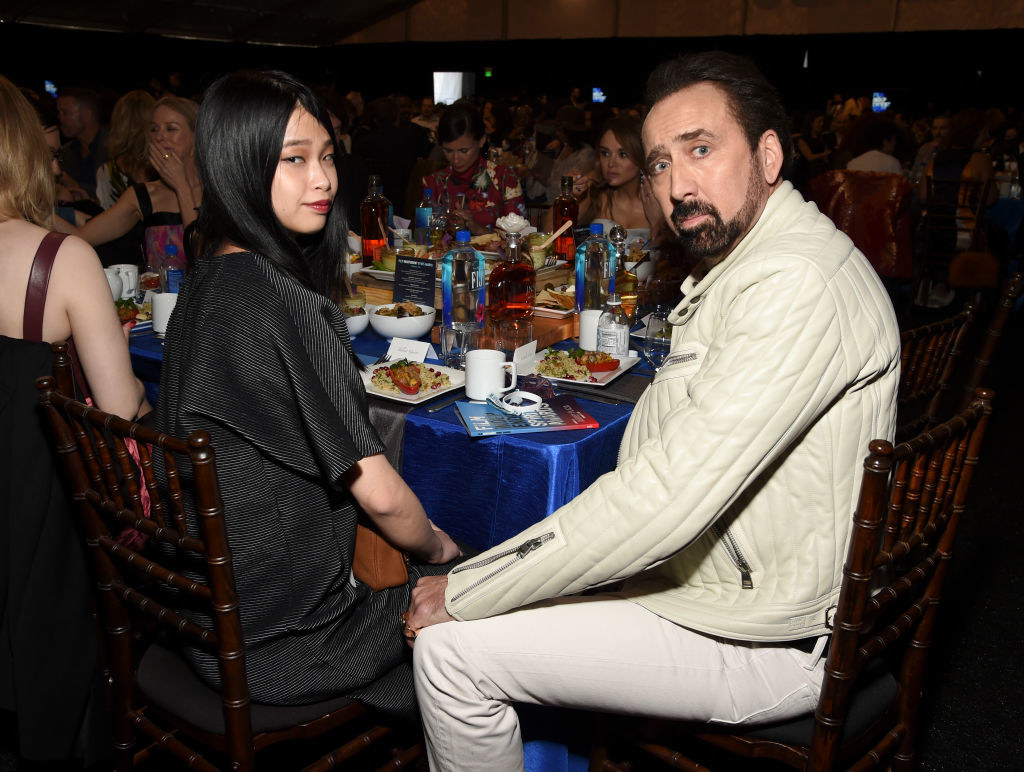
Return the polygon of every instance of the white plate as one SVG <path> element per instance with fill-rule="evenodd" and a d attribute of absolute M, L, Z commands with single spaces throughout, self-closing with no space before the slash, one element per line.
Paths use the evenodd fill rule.
<path fill-rule="evenodd" d="M 570 316 L 574 313 L 574 309 L 565 309 L 542 306 L 534 306 L 534 316 L 550 318 L 566 318 Z"/>
<path fill-rule="evenodd" d="M 367 268 L 363 268 L 362 272 L 380 280 L 389 281 L 395 281 L 395 272 L 377 269 Z"/>
<path fill-rule="evenodd" d="M 367 394 L 377 397 L 406 404 L 419 404 L 433 399 L 439 396 L 461 388 L 465 385 L 465 372 L 439 365 L 426 365 L 448 375 L 450 382 L 450 386 L 414 395 L 407 395 L 401 392 L 394 392 L 381 390 L 372 385 L 372 371 L 378 367 L 385 366 L 384 364 L 373 367 L 369 370 L 363 368 L 360 372 Z"/>
<path fill-rule="evenodd" d="M 561 378 L 544 375 L 548 380 L 555 382 L 563 382 L 600 388 L 606 386 L 624 373 L 630 370 L 641 361 L 641 356 L 620 358 L 620 365 L 616 370 L 592 373 L 595 380 L 578 380 L 567 378 Z M 536 368 L 547 352 L 547 348 L 539 353 L 528 371 L 521 372 L 520 375 L 536 374 Z"/>

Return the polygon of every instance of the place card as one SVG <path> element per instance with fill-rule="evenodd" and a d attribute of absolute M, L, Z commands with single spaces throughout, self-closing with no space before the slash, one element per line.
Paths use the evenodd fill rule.
<path fill-rule="evenodd" d="M 531 364 L 536 359 L 537 343 L 536 339 L 529 342 L 515 349 L 513 353 L 512 361 L 516 364 L 518 369 L 522 365 Z"/>
<path fill-rule="evenodd" d="M 418 304 L 434 307 L 435 303 L 435 281 L 436 262 L 429 258 L 421 258 L 399 255 L 396 260 L 395 281 L 393 293 L 394 302 L 411 301 Z"/>
<path fill-rule="evenodd" d="M 428 356 L 433 351 L 429 341 L 414 340 L 394 337 L 389 347 L 387 354 L 390 361 L 396 361 L 402 359 L 406 359 L 418 362 L 424 362 Z"/>

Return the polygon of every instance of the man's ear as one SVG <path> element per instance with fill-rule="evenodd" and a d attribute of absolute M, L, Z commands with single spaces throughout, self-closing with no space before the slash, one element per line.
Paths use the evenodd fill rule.
<path fill-rule="evenodd" d="M 780 139 L 774 130 L 768 130 L 761 135 L 758 145 L 758 155 L 761 168 L 765 181 L 769 186 L 773 186 L 780 181 L 784 157 Z"/>

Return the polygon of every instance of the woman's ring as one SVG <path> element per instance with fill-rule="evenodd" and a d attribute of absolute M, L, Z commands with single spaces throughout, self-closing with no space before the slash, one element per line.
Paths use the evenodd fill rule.
<path fill-rule="evenodd" d="M 417 637 L 418 631 L 412 628 L 406 624 L 403 631 L 403 635 L 408 639 L 412 640 Z"/>
<path fill-rule="evenodd" d="M 169 154 L 164 154 L 163 157 L 164 160 L 168 160 L 170 156 Z"/>

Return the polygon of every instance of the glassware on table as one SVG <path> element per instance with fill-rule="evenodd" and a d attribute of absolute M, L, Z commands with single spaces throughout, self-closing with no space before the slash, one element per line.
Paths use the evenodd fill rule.
<path fill-rule="evenodd" d="M 668 321 L 668 316 L 670 312 L 670 308 L 666 306 L 656 306 L 647 318 L 643 354 L 647 361 L 656 372 L 660 370 L 669 353 L 671 344 L 671 326 Z"/>
<path fill-rule="evenodd" d="M 520 347 L 527 344 L 536 339 L 534 327 L 532 320 L 526 319 L 504 320 L 495 325 L 496 347 L 501 350 L 511 359 L 516 350 Z"/>
<path fill-rule="evenodd" d="M 506 233 L 506 258 L 493 267 L 488 282 L 488 317 L 493 324 L 498 325 L 509 320 L 529 321 L 533 319 L 536 290 L 536 271 L 531 257 L 524 252 L 521 233 L 516 232 Z"/>
<path fill-rule="evenodd" d="M 439 331 L 440 335 L 441 358 L 445 366 L 464 371 L 467 352 L 480 348 L 480 331 L 475 329 L 458 328 L 441 326 Z"/>

